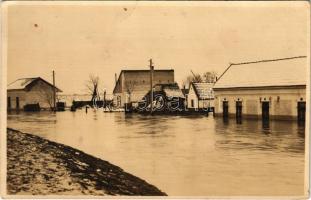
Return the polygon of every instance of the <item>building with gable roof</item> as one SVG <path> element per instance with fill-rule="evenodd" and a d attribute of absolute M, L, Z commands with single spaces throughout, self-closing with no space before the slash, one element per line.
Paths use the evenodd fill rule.
<path fill-rule="evenodd" d="M 50 83 L 40 77 L 33 78 L 24 78 L 18 79 L 7 86 L 7 110 L 21 110 L 25 109 L 25 106 L 30 105 L 38 105 L 42 109 L 49 109 L 53 108 L 54 100 L 54 88 L 56 93 L 63 92 L 59 88 L 55 87 Z"/>
<path fill-rule="evenodd" d="M 199 82 L 192 82 L 191 84 L 190 82 L 189 90 L 187 96 L 187 106 L 188 110 L 192 110 L 201 111 L 205 110 L 206 112 L 208 109 L 209 108 L 214 107 L 214 93 L 212 88 L 213 88 L 214 83 L 209 83 L 203 82 L 197 83 Z"/>
<path fill-rule="evenodd" d="M 116 82 L 113 92 L 113 102 L 116 107 L 123 107 L 127 103 L 136 103 L 142 100 L 147 93 L 149 92 L 150 88 L 150 70 L 121 70 L 119 77 Z M 174 84 L 174 69 L 159 69 L 153 71 L 153 85 L 162 84 Z"/>
<path fill-rule="evenodd" d="M 305 118 L 306 102 L 306 94 L 307 74 L 308 60 L 304 55 L 297 57 L 285 58 L 279 59 L 231 64 L 218 79 L 214 86 L 215 98 L 215 114 L 225 116 L 234 116 L 238 118 L 244 117 L 270 119 L 298 119 L 303 122 Z"/>

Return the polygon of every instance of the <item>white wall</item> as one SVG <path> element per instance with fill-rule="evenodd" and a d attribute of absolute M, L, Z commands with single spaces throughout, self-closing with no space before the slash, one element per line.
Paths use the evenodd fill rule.
<path fill-rule="evenodd" d="M 269 112 L 271 116 L 284 116 L 297 117 L 297 104 L 301 97 L 305 102 L 306 98 L 306 89 L 302 88 L 285 88 L 283 89 L 263 89 L 259 90 L 255 89 L 241 90 L 215 90 L 215 114 L 222 114 L 223 110 L 222 106 L 222 102 L 226 99 L 229 105 L 229 114 L 235 115 L 236 111 L 236 107 L 235 104 L 238 99 L 242 102 L 242 114 L 247 115 L 261 116 L 262 110 L 260 99 L 261 97 L 261 101 L 268 101 L 270 108 Z"/>
<path fill-rule="evenodd" d="M 11 109 L 17 109 L 16 106 L 16 97 L 19 97 L 19 108 L 22 109 L 23 109 L 23 107 L 26 103 L 26 97 L 25 99 L 26 93 L 26 92 L 22 90 L 12 90 L 7 92 L 7 97 L 10 97 L 11 105 Z M 6 103 L 9 104 L 9 102 Z"/>
<path fill-rule="evenodd" d="M 189 109 L 199 108 L 198 107 L 198 99 L 193 87 L 191 83 L 189 90 L 189 92 L 187 98 L 187 104 Z M 194 103 L 192 107 L 191 101 L 192 101 L 193 99 Z"/>

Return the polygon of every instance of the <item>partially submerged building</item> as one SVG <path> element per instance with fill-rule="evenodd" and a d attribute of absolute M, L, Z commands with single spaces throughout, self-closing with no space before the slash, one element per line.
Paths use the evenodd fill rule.
<path fill-rule="evenodd" d="M 172 83 L 170 84 L 158 84 L 154 85 L 153 94 L 153 111 L 156 112 L 164 112 L 168 113 L 175 112 L 180 112 L 184 111 L 185 107 L 185 97 L 182 92 L 177 83 Z M 150 111 L 151 107 L 150 104 L 151 90 L 149 90 L 145 95 L 142 100 L 137 103 L 133 104 L 133 107 L 135 111 L 139 112 L 143 112 Z"/>
<path fill-rule="evenodd" d="M 25 110 L 33 108 L 38 109 L 52 109 L 54 106 L 54 89 L 56 93 L 61 92 L 61 90 L 54 86 L 50 83 L 40 77 L 33 78 L 22 78 L 15 81 L 11 83 L 7 86 L 7 110 Z"/>
<path fill-rule="evenodd" d="M 215 111 L 216 115 L 229 116 L 233 116 L 238 118 L 245 117 L 251 118 L 276 119 L 298 119 L 302 121 L 305 120 L 306 104 L 306 93 L 307 71 L 308 64 L 307 59 L 304 55 L 300 57 L 296 57 L 272 60 L 266 60 L 251 62 L 231 64 L 220 77 L 213 88 L 215 93 Z"/>
<path fill-rule="evenodd" d="M 210 108 L 214 108 L 214 96 L 213 87 L 214 83 L 198 82 L 192 82 L 191 84 L 190 82 L 189 90 L 187 96 L 187 106 L 188 110 L 193 111 L 206 111 Z"/>
<path fill-rule="evenodd" d="M 115 87 L 113 91 L 113 102 L 116 107 L 123 107 L 127 103 L 135 103 L 141 101 L 145 95 L 149 92 L 151 86 L 150 81 L 150 70 L 122 70 L 116 82 Z M 170 69 L 166 70 L 153 70 L 153 85 L 160 84 L 174 84 L 174 70 Z"/>

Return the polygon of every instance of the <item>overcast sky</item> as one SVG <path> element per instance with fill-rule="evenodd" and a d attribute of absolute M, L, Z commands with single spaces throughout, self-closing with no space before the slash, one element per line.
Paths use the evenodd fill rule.
<path fill-rule="evenodd" d="M 216 71 L 219 75 L 230 63 L 297 56 L 304 55 L 309 55 L 309 4 L 305 2 L 198 2 L 104 2 L 98 3 L 92 2 L 80 4 L 76 2 L 65 3 L 61 2 L 48 3 L 32 2 L 33 6 L 24 2 L 17 4 L 11 3 L 8 7 L 7 24 L 6 28 L 8 36 L 7 51 L 8 83 L 20 78 L 40 76 L 52 82 L 52 70 L 56 71 L 56 84 L 66 93 L 83 93 L 85 89 L 85 84 L 90 74 L 98 75 L 101 79 L 101 86 L 111 93 L 114 86 L 114 73 L 119 73 L 123 69 L 148 69 L 148 59 L 153 58 L 156 69 L 175 69 L 175 80 L 181 85 L 182 80 L 193 71 L 199 73 L 206 71 Z"/>

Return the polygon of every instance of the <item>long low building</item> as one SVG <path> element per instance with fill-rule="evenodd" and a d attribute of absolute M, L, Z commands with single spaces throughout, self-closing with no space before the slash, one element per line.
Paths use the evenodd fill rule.
<path fill-rule="evenodd" d="M 54 86 L 50 83 L 40 77 L 33 78 L 22 78 L 15 81 L 9 84 L 7 88 L 7 110 L 26 110 L 28 106 L 32 106 L 36 105 L 37 109 L 53 109 L 54 105 L 54 88 L 56 93 L 61 92 L 61 90 Z"/>
<path fill-rule="evenodd" d="M 306 105 L 306 93 L 307 71 L 308 64 L 306 56 L 296 57 L 272 60 L 266 60 L 251 62 L 231 64 L 220 77 L 214 86 L 215 98 L 215 114 L 217 115 L 241 118 L 240 117 L 270 119 L 299 119 L 299 121 L 305 121 Z"/>

